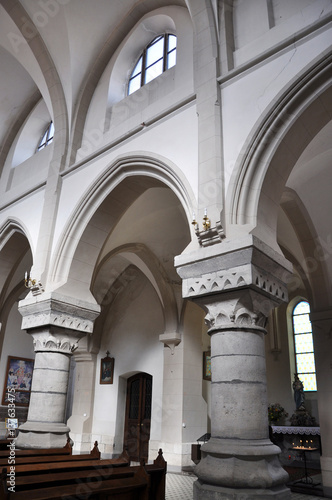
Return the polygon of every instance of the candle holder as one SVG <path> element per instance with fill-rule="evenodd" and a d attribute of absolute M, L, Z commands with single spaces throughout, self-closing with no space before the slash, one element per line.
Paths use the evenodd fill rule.
<path fill-rule="evenodd" d="M 194 226 L 197 237 L 200 245 L 205 247 L 219 243 L 225 238 L 225 234 L 222 226 L 220 221 L 216 222 L 216 226 L 211 228 L 211 222 L 207 214 L 207 209 L 205 208 L 203 220 L 202 225 L 204 230 L 200 231 L 199 229 L 199 225 L 196 219 L 195 213 L 193 213 L 193 218 L 192 223 Z"/>

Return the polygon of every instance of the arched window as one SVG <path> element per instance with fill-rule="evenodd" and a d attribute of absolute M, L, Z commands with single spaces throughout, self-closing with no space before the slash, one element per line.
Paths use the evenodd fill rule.
<path fill-rule="evenodd" d="M 133 93 L 145 84 L 151 81 L 176 64 L 176 46 L 177 40 L 175 35 L 169 34 L 165 34 L 157 37 L 146 47 L 137 62 L 129 80 L 128 89 L 128 95 Z"/>
<path fill-rule="evenodd" d="M 292 316 L 293 322 L 293 333 L 295 352 L 296 370 L 300 379 L 303 383 L 304 387 L 304 391 L 317 391 L 314 350 L 311 321 L 310 320 L 310 308 L 309 303 L 305 301 L 301 301 L 294 307 Z"/>
<path fill-rule="evenodd" d="M 38 151 L 39 151 L 44 148 L 48 145 L 53 141 L 54 133 L 54 126 L 52 121 L 51 121 L 47 129 L 43 135 L 38 145 L 37 150 Z"/>

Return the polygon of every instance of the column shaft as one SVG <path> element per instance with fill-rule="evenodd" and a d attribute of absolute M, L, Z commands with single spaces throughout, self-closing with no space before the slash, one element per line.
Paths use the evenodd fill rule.
<path fill-rule="evenodd" d="M 285 486 L 288 476 L 277 458 L 281 450 L 270 441 L 268 431 L 265 351 L 264 347 L 265 327 L 269 312 L 287 298 L 286 281 L 290 274 L 290 267 L 283 257 L 254 237 L 249 236 L 241 241 L 216 244 L 213 239 L 204 241 L 206 248 L 176 258 L 177 271 L 183 279 L 183 295 L 201 306 L 206 312 L 205 319 L 211 339 L 211 439 L 201 447 L 202 459 L 194 470 L 199 479 L 194 483 L 194 500 L 218 500 L 267 499 L 290 500 L 290 491 Z"/>
<path fill-rule="evenodd" d="M 68 382 L 70 358 L 68 354 L 53 352 L 36 352 L 31 392 L 31 397 L 28 415 L 28 421 L 58 423 L 64 423 Z"/>

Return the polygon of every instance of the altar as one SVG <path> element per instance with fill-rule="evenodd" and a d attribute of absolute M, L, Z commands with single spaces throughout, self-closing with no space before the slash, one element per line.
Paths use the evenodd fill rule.
<path fill-rule="evenodd" d="M 290 465 L 292 462 L 302 460 L 303 456 L 296 448 L 303 448 L 313 449 L 308 460 L 308 465 L 318 466 L 320 462 L 321 448 L 320 431 L 320 427 L 309 427 L 287 426 L 278 426 L 274 425 L 271 426 L 272 432 L 272 441 L 281 448 L 280 460 L 283 465 Z"/>

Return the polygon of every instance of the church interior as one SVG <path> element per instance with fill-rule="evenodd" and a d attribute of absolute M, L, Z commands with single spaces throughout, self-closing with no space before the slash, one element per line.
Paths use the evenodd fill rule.
<path fill-rule="evenodd" d="M 17 450 L 64 448 L 69 437 L 74 455 L 89 453 L 96 441 L 103 459 L 114 459 L 127 449 L 132 464 L 153 461 L 161 448 L 169 471 L 179 472 L 195 468 L 194 500 L 291 498 L 284 467 L 307 457 L 321 473 L 321 494 L 332 499 L 332 197 L 332 0 L 0 0 L 0 391 L 0 440 L 8 439 L 8 421 L 16 418 L 15 441 Z"/>

